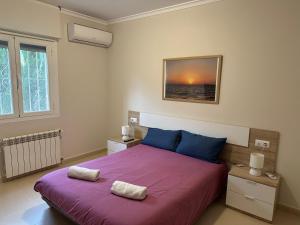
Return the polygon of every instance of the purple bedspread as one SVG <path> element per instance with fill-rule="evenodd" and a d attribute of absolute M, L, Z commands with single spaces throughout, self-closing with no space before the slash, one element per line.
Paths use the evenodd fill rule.
<path fill-rule="evenodd" d="M 191 225 L 196 221 L 206 208 L 220 193 L 224 188 L 227 175 L 227 167 L 223 164 L 215 164 L 196 159 L 176 153 L 140 144 L 124 151 L 80 164 L 82 166 L 93 169 L 100 169 L 101 173 L 101 179 L 96 182 L 91 182 L 73 179 L 67 177 L 67 168 L 57 170 L 42 177 L 35 185 L 34 189 L 53 203 L 75 221 L 81 225 Z M 115 180 L 119 180 L 148 187 L 148 195 L 146 199 L 142 201 L 131 200 L 111 194 L 110 189 L 112 184 Z"/>

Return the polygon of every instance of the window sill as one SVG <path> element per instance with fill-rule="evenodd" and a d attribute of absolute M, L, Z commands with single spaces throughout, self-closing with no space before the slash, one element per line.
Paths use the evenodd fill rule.
<path fill-rule="evenodd" d="M 21 117 L 13 118 L 0 119 L 0 124 L 12 123 L 28 121 L 35 120 L 47 119 L 56 118 L 60 117 L 60 114 L 58 113 L 53 113 L 53 114 L 34 116 Z"/>

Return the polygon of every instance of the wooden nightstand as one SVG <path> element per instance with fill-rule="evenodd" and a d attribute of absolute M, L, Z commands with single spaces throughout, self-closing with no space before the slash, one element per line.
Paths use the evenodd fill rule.
<path fill-rule="evenodd" d="M 123 141 L 121 137 L 117 137 L 115 138 L 110 138 L 107 140 L 107 144 L 108 154 L 110 154 L 125 150 L 126 149 L 135 145 L 139 144 L 142 141 L 139 139 L 135 139 L 131 141 L 125 142 Z"/>
<path fill-rule="evenodd" d="M 227 206 L 234 208 L 246 213 L 265 220 L 272 223 L 276 206 L 278 190 L 279 190 L 280 178 L 279 174 L 277 180 L 273 180 L 265 176 L 256 177 L 249 174 L 249 167 L 239 167 L 233 166 L 229 172 L 227 188 L 226 203 Z"/>

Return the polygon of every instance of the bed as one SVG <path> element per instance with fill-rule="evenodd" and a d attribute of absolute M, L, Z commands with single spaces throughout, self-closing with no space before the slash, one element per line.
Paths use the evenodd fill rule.
<path fill-rule="evenodd" d="M 191 225 L 195 223 L 204 211 L 220 194 L 225 188 L 227 173 L 227 169 L 226 165 L 222 163 L 218 164 L 208 162 L 183 155 L 177 153 L 153 147 L 146 145 L 140 144 L 124 151 L 80 164 L 78 165 L 93 169 L 100 169 L 101 173 L 101 179 L 96 182 L 91 182 L 73 179 L 67 177 L 67 168 L 60 169 L 44 176 L 36 183 L 34 189 L 41 194 L 44 199 L 52 206 L 56 208 L 79 225 Z M 148 187 L 148 197 L 142 201 L 138 201 L 124 198 L 111 194 L 110 187 L 115 180 L 119 180 Z"/>

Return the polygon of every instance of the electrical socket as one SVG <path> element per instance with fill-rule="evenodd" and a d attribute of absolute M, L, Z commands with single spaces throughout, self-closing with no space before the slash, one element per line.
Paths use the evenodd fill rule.
<path fill-rule="evenodd" d="M 255 146 L 263 149 L 268 149 L 270 146 L 270 141 L 256 139 L 255 142 Z"/>
<path fill-rule="evenodd" d="M 131 117 L 130 119 L 130 123 L 137 123 L 138 121 L 136 117 Z"/>

